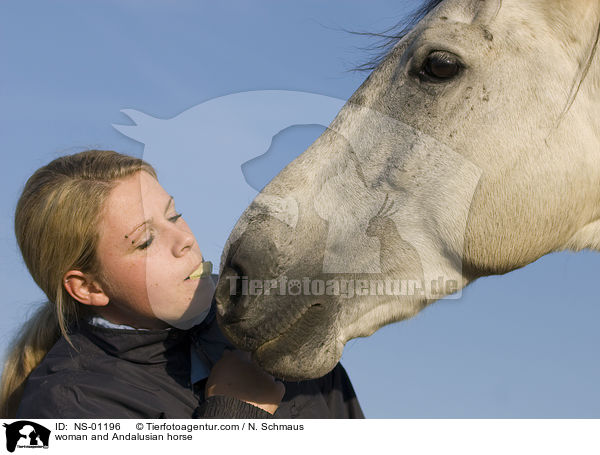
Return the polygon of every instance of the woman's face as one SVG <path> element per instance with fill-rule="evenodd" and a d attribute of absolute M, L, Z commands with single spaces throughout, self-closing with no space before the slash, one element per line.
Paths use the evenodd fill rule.
<path fill-rule="evenodd" d="M 103 291 L 110 298 L 107 306 L 96 308 L 98 313 L 110 321 L 140 328 L 162 328 L 171 325 L 181 328 L 189 328 L 199 316 L 208 310 L 215 289 L 211 277 L 193 280 L 185 280 L 202 262 L 202 254 L 193 234 L 187 224 L 176 210 L 174 202 L 170 196 L 152 176 L 145 172 L 140 172 L 119 182 L 107 199 L 99 229 L 100 238 L 97 252 L 102 270 Z"/>

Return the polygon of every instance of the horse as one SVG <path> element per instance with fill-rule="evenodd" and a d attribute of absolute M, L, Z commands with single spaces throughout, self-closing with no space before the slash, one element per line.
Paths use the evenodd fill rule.
<path fill-rule="evenodd" d="M 392 45 L 357 91 L 349 99 L 323 134 L 303 153 L 268 183 L 241 215 L 228 238 L 221 257 L 219 283 L 215 293 L 218 321 L 225 335 L 239 348 L 252 352 L 253 358 L 265 369 L 281 379 L 296 380 L 321 377 L 336 365 L 348 340 L 368 336 L 385 325 L 411 318 L 435 301 L 453 296 L 480 277 L 504 274 L 523 267 L 554 251 L 600 250 L 600 61 L 597 50 L 600 33 L 600 4 L 593 0 L 428 0 L 408 29 L 391 36 Z"/>

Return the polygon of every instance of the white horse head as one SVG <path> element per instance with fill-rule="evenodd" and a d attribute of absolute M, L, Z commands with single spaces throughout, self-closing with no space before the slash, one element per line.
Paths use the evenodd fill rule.
<path fill-rule="evenodd" d="M 386 324 L 412 317 L 433 301 L 455 293 L 475 279 L 520 268 L 548 253 L 563 250 L 600 249 L 600 62 L 596 51 L 600 32 L 600 4 L 594 0 L 437 0 L 427 2 L 423 19 L 401 38 L 346 104 L 324 134 L 316 142 L 269 183 L 240 217 L 223 251 L 217 295 L 219 323 L 235 344 L 252 352 L 262 366 L 282 378 L 299 379 L 322 376 L 335 366 L 348 339 L 369 335 Z"/>

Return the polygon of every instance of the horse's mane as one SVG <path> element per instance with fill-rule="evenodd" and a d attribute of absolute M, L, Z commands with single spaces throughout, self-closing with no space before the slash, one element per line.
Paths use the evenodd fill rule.
<path fill-rule="evenodd" d="M 395 25 L 379 33 L 373 32 L 362 32 L 350 31 L 350 33 L 360 35 L 379 38 L 378 42 L 371 46 L 365 49 L 376 53 L 367 61 L 354 68 L 355 71 L 370 71 L 376 68 L 394 45 L 412 30 L 412 28 L 444 0 L 425 0 L 419 7 Z"/>

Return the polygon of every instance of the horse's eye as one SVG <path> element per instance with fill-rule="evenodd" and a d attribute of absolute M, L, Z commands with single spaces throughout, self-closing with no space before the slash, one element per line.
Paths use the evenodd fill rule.
<path fill-rule="evenodd" d="M 442 80 L 448 80 L 457 76 L 460 71 L 461 67 L 458 57 L 448 52 L 436 51 L 429 54 L 424 63 L 422 72 L 433 79 Z"/>

